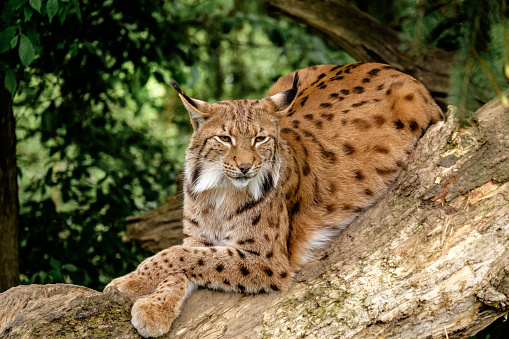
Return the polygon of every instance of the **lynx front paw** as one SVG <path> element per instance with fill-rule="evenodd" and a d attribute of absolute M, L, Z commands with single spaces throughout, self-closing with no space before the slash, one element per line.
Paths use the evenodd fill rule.
<path fill-rule="evenodd" d="M 124 276 L 114 279 L 105 287 L 104 292 L 108 292 L 111 287 L 115 287 L 121 292 L 126 294 L 130 296 L 139 296 L 149 294 L 153 292 L 157 286 L 157 285 L 151 283 L 148 279 L 138 276 L 134 271 Z"/>
<path fill-rule="evenodd" d="M 168 332 L 173 321 L 177 315 L 178 307 L 172 307 L 168 300 L 160 300 L 156 299 L 156 295 L 153 295 L 137 300 L 134 304 L 131 311 L 132 320 L 131 321 L 133 325 L 142 337 L 158 337 Z"/>

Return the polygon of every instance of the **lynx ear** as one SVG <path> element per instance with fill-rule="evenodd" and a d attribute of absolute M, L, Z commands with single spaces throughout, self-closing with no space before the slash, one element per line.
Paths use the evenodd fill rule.
<path fill-rule="evenodd" d="M 275 108 L 275 112 L 278 117 L 282 116 L 282 115 L 286 114 L 286 109 L 290 107 L 291 104 L 294 100 L 298 90 L 298 86 L 299 76 L 298 72 L 295 73 L 293 81 L 292 88 L 282 92 L 276 94 L 266 98 L 265 99 L 271 103 Z"/>
<path fill-rule="evenodd" d="M 181 99 L 185 107 L 189 113 L 193 127 L 196 131 L 210 116 L 210 104 L 204 101 L 193 99 L 184 94 L 182 90 L 176 82 L 172 81 L 171 84 L 174 89 L 178 92 Z"/>

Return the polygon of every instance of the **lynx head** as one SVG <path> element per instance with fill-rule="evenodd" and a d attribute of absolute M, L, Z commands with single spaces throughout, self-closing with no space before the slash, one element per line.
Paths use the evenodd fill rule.
<path fill-rule="evenodd" d="M 213 189 L 232 190 L 240 190 L 250 194 L 253 198 L 258 199 L 267 191 L 276 186 L 279 178 L 279 120 L 287 111 L 296 95 L 297 90 L 298 74 L 291 89 L 260 100 L 247 100 L 223 101 L 212 104 L 188 97 L 175 82 L 171 84 L 179 93 L 184 105 L 189 112 L 194 131 L 186 156 L 186 185 L 194 194 Z"/>

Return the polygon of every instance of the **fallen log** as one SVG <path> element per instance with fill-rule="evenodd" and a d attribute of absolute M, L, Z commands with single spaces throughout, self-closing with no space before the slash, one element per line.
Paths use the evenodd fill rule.
<path fill-rule="evenodd" d="M 420 338 L 468 338 L 509 311 L 509 115 L 497 101 L 492 101 L 478 111 L 478 125 L 457 130 L 454 120 L 454 109 L 450 110 L 448 121 L 431 126 L 417 145 L 407 165 L 386 196 L 360 216 L 298 274 L 293 284 L 284 292 L 256 295 L 243 295 L 202 289 L 190 296 L 184 304 L 182 313 L 172 326 L 168 338 Z M 139 338 L 130 323 L 130 307 L 133 301 L 119 293 L 102 293 L 74 285 L 17 286 L 0 295 L 0 338 L 69 337 L 100 337 Z M 157 252 L 163 244 L 158 241 L 166 234 L 165 246 L 181 238 L 177 235 L 167 236 L 168 230 L 177 228 L 180 198 L 172 198 L 155 210 L 131 219 L 131 233 L 125 240 L 134 241 Z M 149 238 L 143 235 L 153 231 Z"/>

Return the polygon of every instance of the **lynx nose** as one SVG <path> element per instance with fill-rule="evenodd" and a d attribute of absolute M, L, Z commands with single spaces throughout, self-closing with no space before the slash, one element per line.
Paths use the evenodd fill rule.
<path fill-rule="evenodd" d="M 246 174 L 252 166 L 252 164 L 250 163 L 242 163 L 238 165 L 238 167 L 242 173 L 242 174 Z"/>

